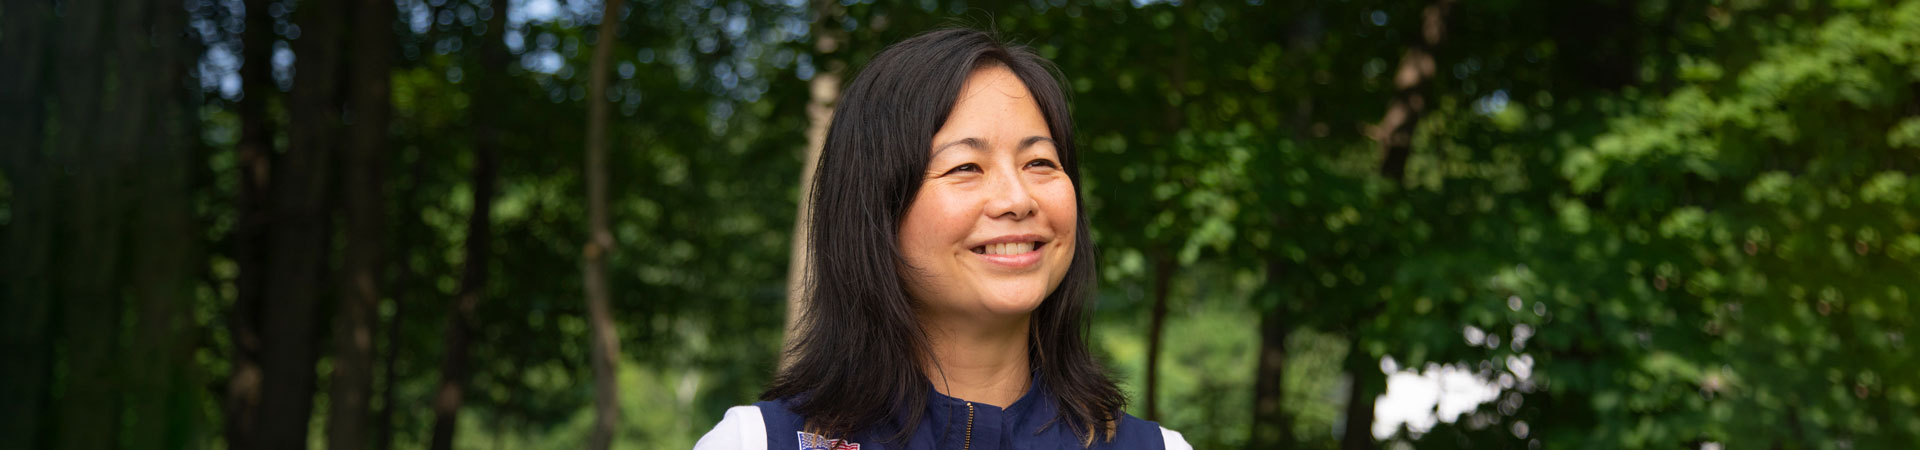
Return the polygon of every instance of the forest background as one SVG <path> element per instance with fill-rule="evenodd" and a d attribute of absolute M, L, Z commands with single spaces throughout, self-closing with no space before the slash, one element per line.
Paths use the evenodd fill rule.
<path fill-rule="evenodd" d="M 1920 438 L 1920 369 L 1907 342 L 1920 307 L 1920 1 L 1607 0 L 1035 1 L 714 0 L 7 0 L 0 8 L 0 165 L 0 447 L 44 449 L 183 448 L 286 449 L 688 448 L 732 405 L 752 402 L 778 364 L 808 160 L 842 84 L 884 45 L 942 25 L 990 28 L 1058 63 L 1070 95 L 1085 165 L 1083 192 L 1101 254 L 1093 346 L 1123 380 L 1132 413 L 1181 431 L 1199 448 L 1914 448 Z"/>

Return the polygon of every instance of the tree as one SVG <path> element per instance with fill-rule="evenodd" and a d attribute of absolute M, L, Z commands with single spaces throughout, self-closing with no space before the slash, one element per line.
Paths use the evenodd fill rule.
<path fill-rule="evenodd" d="M 288 103 L 291 120 L 302 125 L 288 130 L 288 148 L 273 165 L 269 193 L 267 270 L 261 306 L 262 371 L 258 426 L 251 448 L 305 448 L 316 385 L 316 364 L 323 321 L 319 298 L 326 292 L 332 216 L 331 189 L 344 101 L 338 87 L 344 69 L 345 9 L 311 6 L 297 11 L 304 34 L 293 43 L 300 62 Z"/>
<path fill-rule="evenodd" d="M 0 44 L 0 58 L 15 64 L 14 70 L 0 71 L 0 140 L 22 144 L 0 153 L 0 175 L 5 177 L 11 192 L 6 199 L 11 217 L 0 240 L 0 251 L 10 256 L 0 263 L 0 293 L 6 296 L 0 303 L 1 334 L 0 365 L 6 366 L 0 377 L 0 418 L 0 435 L 10 436 L 11 444 L 26 448 L 50 446 L 42 417 L 52 379 L 52 327 L 48 326 L 53 313 L 55 287 L 49 282 L 54 245 L 56 190 L 44 139 L 47 100 L 39 94 L 45 86 L 50 30 L 55 26 L 50 5 L 35 2 L 9 7 L 3 19 L 9 37 Z"/>
<path fill-rule="evenodd" d="M 812 17 L 810 31 L 813 37 L 812 51 L 818 70 L 808 82 L 809 98 L 806 111 L 808 122 L 806 132 L 807 146 L 804 150 L 800 175 L 796 217 L 792 235 L 787 278 L 787 307 L 783 342 L 794 342 L 804 307 L 804 296 L 811 271 L 808 256 L 811 251 L 809 240 L 812 219 L 811 196 L 813 179 L 840 94 L 847 65 L 844 48 L 850 45 L 848 33 L 838 25 L 846 9 L 836 2 L 825 0 L 810 1 Z M 784 366 L 787 357 L 783 351 L 781 359 Z"/>
<path fill-rule="evenodd" d="M 115 289 L 120 280 L 114 263 L 119 256 L 119 216 L 125 198 L 117 183 L 128 146 L 99 134 L 76 132 L 52 135 L 54 159 L 72 171 L 59 188 L 67 193 L 64 227 L 73 243 L 56 265 L 101 268 L 97 270 L 56 272 L 61 283 L 57 291 L 65 298 L 62 316 L 69 388 L 56 401 L 59 412 L 57 435 L 63 448 L 102 448 L 115 442 L 120 421 L 115 412 L 121 407 L 114 345 L 120 336 L 118 324 L 124 304 Z M 76 5 L 59 24 L 68 38 L 59 42 L 61 54 L 78 56 L 60 60 L 57 91 L 65 106 L 54 120 L 61 124 L 90 123 L 109 116 L 100 95 L 110 86 L 104 70 L 108 59 L 127 57 L 131 49 L 114 52 L 116 40 L 105 31 L 117 26 L 133 25 L 132 20 L 115 20 L 114 10 L 101 5 Z M 138 117 L 124 109 L 114 119 Z M 137 18 L 137 7 L 124 13 Z"/>
<path fill-rule="evenodd" d="M 141 437 L 133 448 L 186 448 L 196 444 L 199 402 L 198 371 L 190 364 L 197 338 L 192 329 L 193 292 L 204 270 L 196 263 L 203 260 L 200 240 L 177 238 L 194 234 L 200 225 L 192 207 L 194 182 L 198 175 L 196 127 L 188 115 L 198 99 L 184 89 L 195 50 L 184 32 L 186 11 L 170 1 L 156 1 L 122 6 L 122 26 L 150 31 L 146 33 L 121 34 L 124 68 L 140 68 L 145 76 L 122 78 L 122 90 L 132 101 L 118 105 L 131 116 L 125 143 L 132 165 L 140 169 L 129 172 L 133 189 L 130 216 L 150 233 L 128 237 L 131 268 L 126 289 L 136 321 L 128 347 L 130 373 L 142 374 L 128 379 L 129 435 Z"/>
<path fill-rule="evenodd" d="M 238 162 L 239 185 L 234 206 L 238 216 L 237 223 L 229 233 L 228 256 L 236 262 L 235 297 L 226 314 L 226 329 L 230 346 L 224 406 L 226 443 L 231 449 L 258 449 L 254 437 L 257 431 L 262 388 L 262 347 L 261 322 L 267 272 L 266 239 L 270 218 L 268 191 L 273 168 L 275 127 L 267 109 L 269 101 L 280 91 L 272 78 L 270 62 L 275 35 L 273 28 L 274 20 L 268 13 L 270 0 L 249 0 L 244 2 L 241 24 L 244 29 L 240 38 L 242 65 L 237 74 L 242 88 L 235 110 L 241 123 L 240 137 L 233 148 Z"/>
<path fill-rule="evenodd" d="M 388 1 L 368 0 L 352 5 L 357 32 L 351 38 L 352 59 L 348 87 L 349 113 L 355 117 L 348 127 L 349 141 L 343 152 L 345 163 L 340 174 L 345 228 L 341 264 L 341 288 L 335 320 L 332 373 L 330 381 L 327 445 L 334 450 L 364 449 L 368 445 L 374 373 L 374 345 L 378 306 L 383 296 L 387 218 L 386 183 L 389 160 L 390 94 L 389 79 L 392 69 L 394 8 Z"/>
<path fill-rule="evenodd" d="M 11 145 L 0 159 L 0 174 L 5 176 L 7 221 L 0 246 L 10 255 L 0 288 L 7 317 L 5 390 L 8 444 L 32 448 L 93 448 L 116 445 L 127 436 L 146 436 L 132 447 L 187 447 L 196 420 L 185 413 L 198 398 L 190 365 L 192 336 L 185 332 L 199 242 L 178 238 L 195 230 L 196 220 L 188 205 L 193 187 L 196 126 L 186 115 L 191 99 L 176 88 L 185 81 L 193 49 L 182 32 L 184 11 L 161 2 L 136 2 L 113 8 L 77 5 L 56 15 L 49 5 L 9 6 L 4 55 L 19 66 L 0 80 L 0 99 L 7 107 L 0 133 Z M 135 234 L 135 222 L 154 234 Z M 60 52 L 79 52 L 57 60 L 49 59 Z M 73 69 L 89 73 L 65 77 Z"/>
<path fill-rule="evenodd" d="M 789 2 L 641 0 L 597 7 L 458 1 L 366 5 L 260 1 L 101 4 L 21 2 L 0 14 L 0 198 L 0 448 L 201 448 L 278 448 L 312 442 L 356 448 L 370 423 L 380 448 L 439 443 L 514 448 L 624 441 L 685 448 L 730 406 L 751 401 L 777 365 L 783 318 L 804 280 L 806 168 L 842 81 L 885 45 L 938 26 L 988 27 L 1056 62 L 1072 98 L 1084 205 L 1101 254 L 1091 350 L 1112 362 L 1139 416 L 1153 415 L 1201 447 L 1633 448 L 1646 447 L 1913 448 L 1920 424 L 1912 340 L 1920 227 L 1916 61 L 1920 8 L 1913 2 L 1308 2 Z M 1492 384 L 1491 400 L 1456 417 L 1391 429 L 1370 415 L 1388 378 L 1442 367 Z M 1449 9 L 1439 41 L 1426 36 L 1432 9 Z M 605 406 L 620 406 L 610 434 Z"/>
<path fill-rule="evenodd" d="M 1373 136 L 1380 146 L 1380 175 L 1394 185 L 1404 184 L 1407 159 L 1412 151 L 1413 136 L 1427 107 L 1429 94 L 1424 92 L 1437 71 L 1435 53 L 1447 36 L 1448 11 L 1454 6 L 1452 0 L 1440 0 L 1423 8 L 1419 36 L 1405 52 L 1394 72 L 1394 94 Z M 1342 448 L 1346 450 L 1362 450 L 1375 448 L 1371 429 L 1374 422 L 1374 402 L 1385 389 L 1385 376 L 1379 369 L 1379 358 L 1364 350 L 1362 331 L 1355 326 L 1349 341 L 1348 369 L 1351 379 Z M 1358 324 L 1372 319 L 1372 312 L 1364 312 L 1354 320 Z"/>
<path fill-rule="evenodd" d="M 623 12 L 622 0 L 605 0 L 592 61 L 590 77 L 586 159 L 588 198 L 588 241 L 583 250 L 583 264 L 586 302 L 591 330 L 591 360 L 596 393 L 594 398 L 595 414 L 594 429 L 587 448 L 594 450 L 605 450 L 611 445 L 619 418 L 617 366 L 620 360 L 619 342 L 609 305 L 604 257 L 614 249 L 613 239 L 607 228 L 606 169 L 608 100 L 606 94 L 610 69 L 609 64 L 620 26 Z"/>
<path fill-rule="evenodd" d="M 499 89 L 498 75 L 506 73 L 507 57 L 502 39 L 486 33 L 482 38 L 479 70 L 472 85 L 477 90 L 471 97 L 476 104 L 468 114 L 472 132 L 473 166 L 471 170 L 471 212 L 467 220 L 463 264 L 458 291 L 448 312 L 440 372 L 440 382 L 433 401 L 435 417 L 430 448 L 434 450 L 451 450 L 459 413 L 472 371 L 471 347 L 479 326 L 475 312 L 486 291 L 489 269 L 493 203 L 497 188 L 501 140 L 506 123 L 499 120 L 501 108 L 490 102 L 489 90 Z M 487 28 L 505 34 L 506 0 L 492 0 L 494 15 Z"/>

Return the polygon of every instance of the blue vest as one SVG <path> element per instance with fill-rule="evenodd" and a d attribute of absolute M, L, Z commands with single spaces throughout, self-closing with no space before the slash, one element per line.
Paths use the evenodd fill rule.
<path fill-rule="evenodd" d="M 756 403 L 764 420 L 769 450 L 1008 450 L 1101 449 L 1128 450 L 1164 450 L 1163 436 L 1159 425 L 1122 413 L 1112 440 L 1096 435 L 1092 447 L 1082 447 L 1084 434 L 1077 435 L 1058 414 L 1055 400 L 1036 376 L 1027 394 L 1006 408 L 952 398 L 929 387 L 927 406 L 912 434 L 905 442 L 882 442 L 897 433 L 896 425 L 883 425 L 850 438 L 838 436 L 820 436 L 804 432 L 805 419 L 787 408 L 792 398 Z"/>

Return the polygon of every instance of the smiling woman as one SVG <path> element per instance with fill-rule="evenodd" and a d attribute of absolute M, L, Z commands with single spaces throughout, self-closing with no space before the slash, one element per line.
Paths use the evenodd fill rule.
<path fill-rule="evenodd" d="M 879 53 L 852 83 L 835 111 L 814 180 L 811 273 L 798 337 L 787 350 L 792 360 L 756 405 L 732 408 L 695 449 L 915 449 L 1090 448 L 1138 449 L 1189 448 L 1179 434 L 1123 413 L 1125 398 L 1089 352 L 1085 338 L 1089 297 L 1094 288 L 1094 249 L 1079 196 L 1078 163 L 1067 105 L 1051 64 L 1025 48 L 1006 45 L 985 32 L 941 29 L 900 42 Z"/>
<path fill-rule="evenodd" d="M 1074 183 L 1062 168 L 1058 148 L 1036 101 L 1020 79 L 1003 64 L 991 60 L 972 70 L 944 126 L 933 137 L 934 146 L 919 190 L 900 227 L 901 252 L 906 262 L 909 295 L 920 302 L 922 322 L 938 333 L 959 322 L 1024 324 L 1039 302 L 1063 280 L 1074 256 L 1078 205 Z M 1003 360 L 1024 360 L 1024 354 L 1003 356 Z M 1027 333 L 1010 333 L 1024 341 Z"/>

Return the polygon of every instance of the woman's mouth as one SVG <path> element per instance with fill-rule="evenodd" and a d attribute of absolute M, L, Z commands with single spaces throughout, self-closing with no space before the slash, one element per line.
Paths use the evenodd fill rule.
<path fill-rule="evenodd" d="M 1036 266 L 1041 259 L 1042 254 L 1039 250 L 1044 247 L 1047 243 L 1043 241 L 1023 241 L 980 245 L 971 249 L 973 253 L 986 262 L 1005 269 L 1017 270 L 1030 268 Z"/>
<path fill-rule="evenodd" d="M 1017 255 L 1032 252 L 1036 250 L 1045 243 L 1032 240 L 1031 242 L 1015 242 L 1011 243 L 989 244 L 972 248 L 973 253 L 988 255 Z"/>

